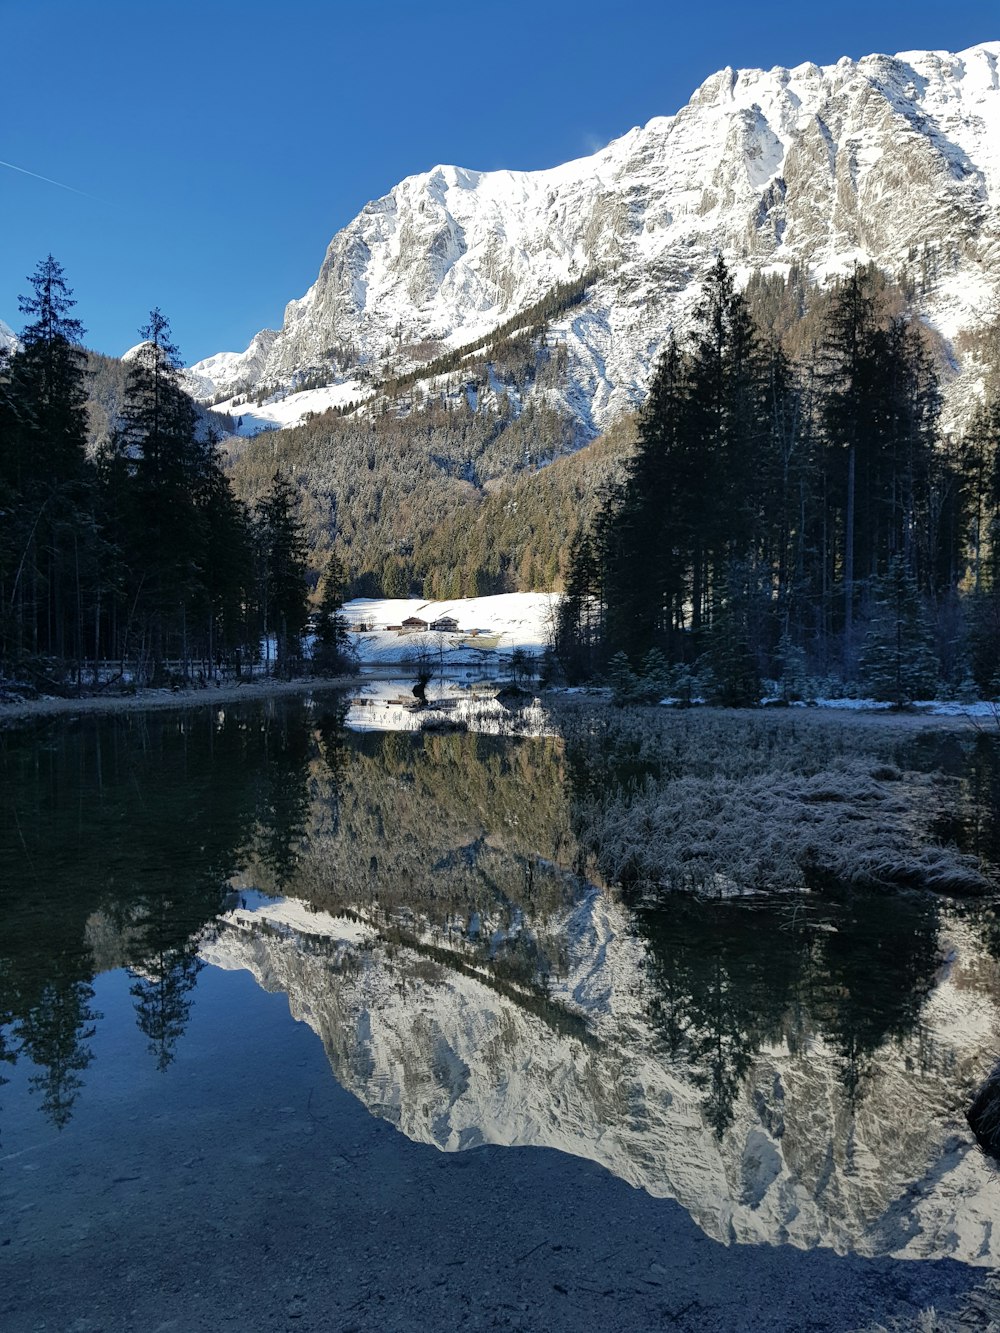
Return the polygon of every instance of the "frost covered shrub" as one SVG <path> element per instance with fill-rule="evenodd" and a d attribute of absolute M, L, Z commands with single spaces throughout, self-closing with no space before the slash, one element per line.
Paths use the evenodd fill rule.
<path fill-rule="evenodd" d="M 721 624 L 713 629 L 708 650 L 699 661 L 698 665 L 705 682 L 707 696 L 711 702 L 724 707 L 737 708 L 756 707 L 760 702 L 763 692 L 763 683 L 755 656 L 745 636 L 733 631 L 732 622 L 725 618 Z"/>
<path fill-rule="evenodd" d="M 924 831 L 936 805 L 936 784 L 927 776 L 911 775 L 905 784 L 878 784 L 861 765 L 810 778 L 783 773 L 763 774 L 743 779 L 678 777 L 664 784 L 648 780 L 644 789 L 580 807 L 578 831 L 609 878 L 637 888 L 721 890 L 820 888 L 839 884 L 860 887 L 926 887 L 953 893 L 985 892 L 987 883 L 974 859 L 933 843 Z"/>
<path fill-rule="evenodd" d="M 642 661 L 638 685 L 641 697 L 644 702 L 655 703 L 670 694 L 672 674 L 671 669 L 662 652 L 654 648 L 647 653 Z"/>
<path fill-rule="evenodd" d="M 958 779 L 902 769 L 892 755 L 899 736 L 813 718 L 765 715 L 740 718 L 708 713 L 666 714 L 655 709 L 623 714 L 571 714 L 562 720 L 574 790 L 575 831 L 605 877 L 649 896 L 665 888 L 726 892 L 762 889 L 822 888 L 837 885 L 875 888 L 924 887 L 955 894 L 985 892 L 990 885 L 977 860 L 937 841 L 933 830 L 952 821 L 962 798 Z"/>
<path fill-rule="evenodd" d="M 675 699 L 683 703 L 691 703 L 694 681 L 688 668 L 684 666 L 671 667 L 658 649 L 653 649 L 644 656 L 639 672 L 633 671 L 627 655 L 620 651 L 609 662 L 607 675 L 614 703 L 619 706 L 638 704 L 655 704 L 667 698 Z"/>

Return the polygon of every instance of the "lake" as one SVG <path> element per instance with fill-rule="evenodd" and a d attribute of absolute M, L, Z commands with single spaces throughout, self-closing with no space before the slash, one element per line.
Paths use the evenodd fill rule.
<path fill-rule="evenodd" d="M 523 1327 L 850 1328 L 966 1306 L 1000 1259 L 1000 1185 L 963 1119 L 969 1100 L 1000 1054 L 1000 918 L 995 897 L 863 891 L 827 882 L 794 891 L 655 893 L 615 887 L 591 833 L 595 792 L 649 792 L 662 777 L 628 739 L 616 748 L 575 715 L 456 694 L 435 703 L 454 729 L 420 730 L 403 683 L 358 693 L 48 722 L 0 734 L 0 1323 L 6 1329 Z M 991 733 L 839 724 L 822 733 L 842 772 L 862 762 L 906 791 L 935 793 L 933 837 L 996 869 L 1000 751 Z M 713 745 L 746 748 L 745 722 L 720 715 Z M 768 721 L 768 753 L 791 748 L 788 718 Z M 930 836 L 904 800 L 893 833 Z"/>

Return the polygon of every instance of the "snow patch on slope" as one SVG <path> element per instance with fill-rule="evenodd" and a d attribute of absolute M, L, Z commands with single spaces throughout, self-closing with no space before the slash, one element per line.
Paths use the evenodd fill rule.
<path fill-rule="evenodd" d="M 215 404 L 214 409 L 217 413 L 230 415 L 237 424 L 235 434 L 252 437 L 262 430 L 278 429 L 299 424 L 309 416 L 320 415 L 332 408 L 337 409 L 364 402 L 372 395 L 372 388 L 355 380 L 346 380 L 340 383 L 289 393 L 280 392 L 260 403 L 246 402 L 241 393 Z M 198 382 L 188 371 L 185 375 L 190 392 Z"/>

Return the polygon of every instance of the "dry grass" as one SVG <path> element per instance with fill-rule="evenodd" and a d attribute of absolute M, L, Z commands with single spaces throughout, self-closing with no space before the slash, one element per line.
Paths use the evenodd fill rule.
<path fill-rule="evenodd" d="M 665 889 L 725 892 L 819 888 L 835 885 L 888 889 L 913 886 L 953 894 L 983 894 L 995 886 L 978 860 L 939 840 L 934 831 L 953 818 L 963 798 L 958 780 L 898 766 L 891 729 L 878 737 L 868 730 L 774 717 L 692 713 L 677 715 L 636 709 L 632 714 L 587 717 L 581 711 L 564 720 L 569 753 L 577 755 L 576 832 L 605 876 L 650 897 Z"/>

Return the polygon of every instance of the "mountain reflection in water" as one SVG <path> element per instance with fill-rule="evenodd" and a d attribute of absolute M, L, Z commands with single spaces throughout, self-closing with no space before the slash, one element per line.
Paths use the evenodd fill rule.
<path fill-rule="evenodd" d="M 997 1264 L 997 1178 L 964 1124 L 963 1106 L 996 1057 L 1000 932 L 993 902 L 966 905 L 926 894 L 835 893 L 708 900 L 675 894 L 655 910 L 639 909 L 578 874 L 584 862 L 572 831 L 579 762 L 557 737 L 352 731 L 344 727 L 348 699 L 81 720 L 0 737 L 3 934 L 0 944 L 0 1061 L 28 1061 L 30 1093 L 55 1126 L 65 1124 L 101 1066 L 92 1060 L 94 976 L 126 967 L 134 1010 L 153 1065 L 167 1067 L 184 1035 L 202 967 L 247 968 L 264 988 L 287 992 L 292 1013 L 318 1032 L 337 1080 L 410 1137 L 452 1152 L 484 1143 L 548 1146 L 591 1159 L 652 1194 L 677 1198 L 711 1237 Z M 962 813 L 962 837 L 988 856 L 996 852 L 996 752 L 978 738 L 913 736 L 913 765 L 960 775 L 972 797 Z"/>

